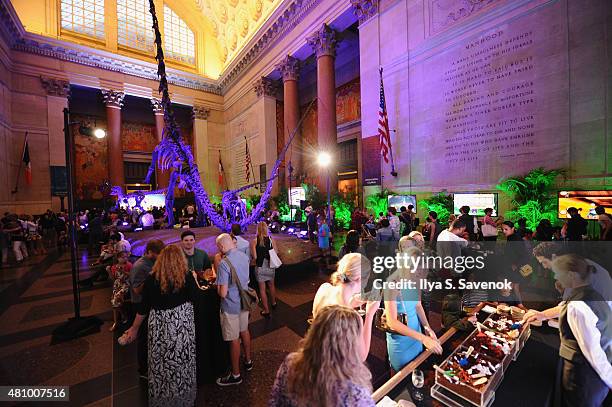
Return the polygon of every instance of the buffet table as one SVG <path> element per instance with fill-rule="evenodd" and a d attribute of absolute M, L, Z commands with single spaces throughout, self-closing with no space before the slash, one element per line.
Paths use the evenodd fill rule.
<path fill-rule="evenodd" d="M 530 336 L 521 351 L 516 360 L 509 363 L 507 369 L 501 376 L 501 383 L 497 388 L 490 406 L 515 406 L 519 405 L 540 406 L 548 405 L 554 391 L 554 382 L 558 360 L 559 339 L 558 330 L 545 326 L 540 327 L 532 327 Z M 435 383 L 436 372 L 433 366 L 442 364 L 472 332 L 463 332 L 450 328 L 439 338 L 443 345 L 443 355 L 434 355 L 429 351 L 425 351 L 374 392 L 373 397 L 377 403 L 387 397 L 396 402 L 403 400 L 413 401 L 417 406 L 439 406 L 448 405 L 431 396 L 431 390 Z M 416 401 L 412 396 L 417 389 L 412 385 L 411 374 L 416 368 L 424 372 L 425 382 L 424 386 L 419 390 L 424 396 L 423 401 Z M 481 323 L 488 315 L 481 311 L 477 316 Z M 470 406 L 469 402 L 465 402 L 461 405 Z"/>

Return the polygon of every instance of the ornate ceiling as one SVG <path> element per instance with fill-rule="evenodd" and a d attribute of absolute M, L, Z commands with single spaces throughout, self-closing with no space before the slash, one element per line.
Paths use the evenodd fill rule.
<path fill-rule="evenodd" d="M 212 24 L 213 34 L 219 44 L 223 65 L 227 66 L 232 60 L 248 42 L 261 26 L 270 16 L 282 2 L 282 0 L 194 0 L 196 6 Z"/>

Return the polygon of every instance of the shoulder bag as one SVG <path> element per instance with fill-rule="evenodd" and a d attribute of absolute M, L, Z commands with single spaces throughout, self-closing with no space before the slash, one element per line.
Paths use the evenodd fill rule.
<path fill-rule="evenodd" d="M 239 292 L 241 305 L 241 310 L 246 311 L 253 312 L 257 310 L 258 306 L 259 299 L 256 291 L 248 286 L 245 290 L 242 287 L 239 279 L 236 272 L 235 268 L 229 259 L 227 257 L 223 260 L 226 261 L 230 268 L 232 280 L 236 283 Z"/>
<path fill-rule="evenodd" d="M 272 244 L 272 240 L 270 237 L 270 241 L 269 258 L 270 256 L 269 263 L 269 267 L 273 269 L 279 268 L 282 264 L 282 262 L 275 250 L 275 249 Z"/>

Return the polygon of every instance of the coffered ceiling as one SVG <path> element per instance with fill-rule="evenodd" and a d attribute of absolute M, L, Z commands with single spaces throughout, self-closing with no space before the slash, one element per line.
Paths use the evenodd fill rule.
<path fill-rule="evenodd" d="M 213 34 L 219 45 L 223 65 L 227 66 L 248 42 L 262 25 L 272 14 L 282 2 L 282 0 L 192 0 L 199 11 L 211 22 Z"/>

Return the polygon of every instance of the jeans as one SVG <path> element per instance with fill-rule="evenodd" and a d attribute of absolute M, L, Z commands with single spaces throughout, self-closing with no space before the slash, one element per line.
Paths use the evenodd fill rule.
<path fill-rule="evenodd" d="M 25 241 L 13 241 L 13 249 L 16 259 L 17 262 L 21 262 L 23 259 L 28 257 L 28 253 Z"/>

